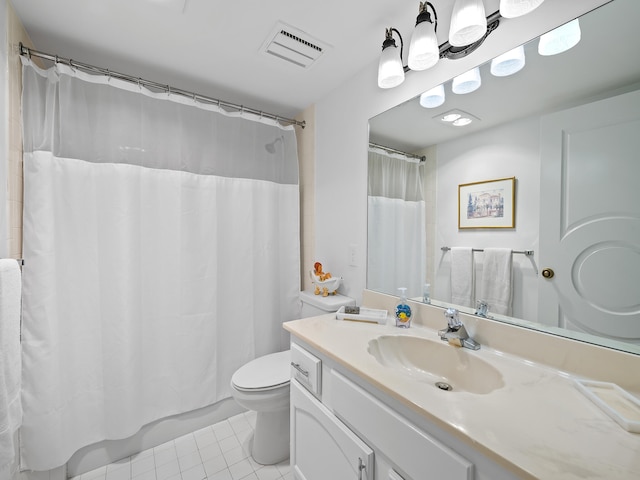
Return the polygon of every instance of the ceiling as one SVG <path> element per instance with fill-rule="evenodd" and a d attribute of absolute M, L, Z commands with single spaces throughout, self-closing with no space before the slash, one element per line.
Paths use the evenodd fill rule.
<path fill-rule="evenodd" d="M 177 7 L 172 0 L 13 0 L 13 5 L 37 50 L 183 89 L 279 115 L 292 117 L 325 96 L 378 58 L 384 38 L 384 28 L 393 26 L 400 30 L 408 45 L 418 11 L 419 0 L 319 0 L 177 0 Z M 306 69 L 262 52 L 261 47 L 280 22 L 326 46 L 319 60 Z M 432 0 L 438 15 L 438 43 L 445 43 L 453 3 L 449 0 Z M 485 0 L 487 14 L 498 10 L 499 0 Z"/>
<path fill-rule="evenodd" d="M 616 0 L 580 17 L 582 35 L 580 43 L 569 51 L 550 57 L 539 56 L 537 52 L 537 39 L 525 45 L 526 65 L 520 72 L 508 77 L 494 77 L 489 73 L 489 63 L 481 67 L 482 86 L 474 92 L 463 95 L 452 94 L 449 81 L 445 86 L 446 101 L 441 107 L 430 109 L 421 108 L 416 97 L 370 120 L 370 135 L 373 142 L 407 152 L 417 152 L 428 146 L 452 140 L 460 136 L 478 132 L 520 118 L 566 108 L 608 95 L 616 89 L 639 88 L 640 76 L 640 62 L 638 58 L 640 39 L 636 26 L 640 13 L 640 2 L 636 0 Z M 442 114 L 452 109 L 461 109 L 481 120 L 465 127 L 454 127 L 438 121 Z"/>

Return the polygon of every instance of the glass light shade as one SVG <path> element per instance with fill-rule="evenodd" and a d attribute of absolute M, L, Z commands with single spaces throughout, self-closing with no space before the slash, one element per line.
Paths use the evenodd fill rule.
<path fill-rule="evenodd" d="M 439 47 L 433 24 L 426 21 L 423 21 L 416 26 L 413 32 L 410 45 L 408 61 L 408 65 L 411 70 L 425 70 L 435 65 L 439 59 Z"/>
<path fill-rule="evenodd" d="M 454 4 L 449 33 L 449 43 L 453 46 L 465 46 L 470 45 L 481 39 L 486 34 L 487 28 L 487 24 L 484 6 L 482 0 L 456 0 Z"/>
<path fill-rule="evenodd" d="M 505 18 L 515 18 L 529 13 L 542 4 L 545 0 L 500 0 L 500 5 L 499 7 L 500 15 Z"/>
<path fill-rule="evenodd" d="M 425 108 L 435 108 L 443 104 L 445 100 L 445 93 L 444 86 L 441 84 L 425 92 L 420 95 L 420 105 Z"/>
<path fill-rule="evenodd" d="M 378 75 L 378 86 L 381 88 L 392 88 L 401 84 L 404 80 L 404 70 L 398 49 L 396 46 L 389 46 L 382 51 L 379 64 Z"/>
<path fill-rule="evenodd" d="M 577 44 L 581 38 L 581 32 L 578 18 L 567 23 L 541 36 L 538 45 L 538 51 L 540 55 L 547 56 L 558 54 L 568 50 Z"/>
<path fill-rule="evenodd" d="M 465 94 L 473 92 L 481 86 L 481 80 L 479 68 L 476 67 L 454 78 L 452 82 L 452 91 L 457 94 Z"/>
<path fill-rule="evenodd" d="M 490 70 L 492 75 L 500 77 L 511 75 L 521 70 L 525 65 L 525 56 L 524 47 L 521 45 L 495 58 L 491 62 L 491 66 Z"/>

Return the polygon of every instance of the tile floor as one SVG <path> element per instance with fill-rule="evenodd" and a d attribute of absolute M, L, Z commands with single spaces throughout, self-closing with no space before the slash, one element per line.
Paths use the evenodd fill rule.
<path fill-rule="evenodd" d="M 247 412 L 181 437 L 151 449 L 75 477 L 71 480 L 293 480 L 293 475 L 290 470 L 289 459 L 277 465 L 265 466 L 256 463 L 248 453 L 249 442 L 255 423 L 255 412 Z"/>

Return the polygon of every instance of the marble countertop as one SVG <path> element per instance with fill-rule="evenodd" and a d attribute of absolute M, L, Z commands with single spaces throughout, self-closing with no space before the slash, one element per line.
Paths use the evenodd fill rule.
<path fill-rule="evenodd" d="M 367 350 L 369 341 L 381 335 L 414 335 L 438 341 L 437 331 L 421 326 L 415 326 L 408 330 L 390 326 L 337 320 L 332 314 L 284 323 L 286 330 L 426 419 L 447 431 L 522 478 L 549 479 L 640 479 L 640 434 L 626 431 L 576 388 L 572 375 L 486 347 L 476 351 L 467 350 L 469 354 L 478 356 L 501 372 L 505 386 L 486 394 L 475 394 L 457 391 L 448 392 L 440 390 L 430 382 L 422 382 L 393 368 L 381 365 Z"/>

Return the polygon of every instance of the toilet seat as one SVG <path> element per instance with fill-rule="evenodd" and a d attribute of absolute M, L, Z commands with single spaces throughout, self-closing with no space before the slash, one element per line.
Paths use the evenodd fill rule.
<path fill-rule="evenodd" d="M 291 376 L 290 369 L 291 355 L 289 350 L 270 354 L 254 359 L 237 370 L 233 375 L 231 380 L 233 387 L 241 391 L 253 391 L 255 392 L 273 390 L 289 384 Z"/>

